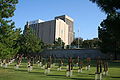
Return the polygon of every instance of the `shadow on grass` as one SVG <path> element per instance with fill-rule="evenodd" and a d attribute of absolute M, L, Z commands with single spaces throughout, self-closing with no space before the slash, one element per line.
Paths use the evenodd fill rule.
<path fill-rule="evenodd" d="M 120 77 L 110 77 L 113 78 L 120 78 Z"/>
<path fill-rule="evenodd" d="M 21 70 L 17 69 L 19 70 L 14 70 L 16 71 L 27 72 L 27 70 Z"/>
<path fill-rule="evenodd" d="M 94 74 L 88 74 L 91 75 L 96 75 Z"/>
<path fill-rule="evenodd" d="M 57 71 L 57 69 L 53 69 L 50 71 Z"/>
<path fill-rule="evenodd" d="M 46 75 L 49 76 L 66 76 L 64 75 Z"/>
<path fill-rule="evenodd" d="M 40 70 L 42 68 L 38 67 L 33 67 L 33 69 L 37 69 Z"/>
<path fill-rule="evenodd" d="M 120 62 L 109 62 L 109 67 L 112 68 L 119 68 L 120 64 Z"/>
<path fill-rule="evenodd" d="M 66 70 L 66 68 L 61 68 L 64 69 Z"/>
<path fill-rule="evenodd" d="M 67 76 L 64 75 L 46 75 L 49 77 L 55 78 L 58 79 L 56 78 L 67 79 L 65 77 Z"/>
<path fill-rule="evenodd" d="M 8 68 L 2 68 L 5 69 L 15 69 L 11 67 L 6 67 Z"/>
<path fill-rule="evenodd" d="M 78 78 L 71 78 L 69 79 L 80 80 L 93 80 L 95 79 L 90 79 Z"/>
<path fill-rule="evenodd" d="M 43 72 L 28 72 L 31 74 L 43 75 Z"/>

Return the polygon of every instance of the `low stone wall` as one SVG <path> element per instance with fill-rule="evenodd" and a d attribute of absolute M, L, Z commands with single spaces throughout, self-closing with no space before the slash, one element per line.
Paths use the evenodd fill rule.
<path fill-rule="evenodd" d="M 91 57 L 89 58 L 95 59 L 99 56 L 104 59 L 106 56 L 106 55 L 102 53 L 99 49 L 68 49 L 66 50 L 46 50 L 42 52 L 41 53 L 42 56 L 44 57 L 53 56 L 57 58 L 66 58 L 71 57 L 76 58 L 78 56 L 83 59 L 84 58 Z"/>

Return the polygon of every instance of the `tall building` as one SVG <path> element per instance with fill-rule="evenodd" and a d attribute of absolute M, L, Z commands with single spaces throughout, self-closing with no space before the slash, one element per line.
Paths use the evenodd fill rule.
<path fill-rule="evenodd" d="M 54 41 L 60 37 L 63 41 L 65 44 L 66 45 L 70 45 L 73 40 L 73 35 L 74 37 L 73 30 L 73 19 L 65 15 L 56 17 L 55 18 L 54 20 L 47 21 L 39 20 L 41 19 L 37 20 L 28 22 L 25 26 L 25 28 L 28 27 L 32 28 L 37 36 L 45 43 L 50 44 L 54 43 Z"/>
<path fill-rule="evenodd" d="M 57 19 L 62 19 L 67 25 L 68 23 L 68 44 L 71 44 L 73 41 L 74 37 L 73 26 L 73 22 L 74 20 L 68 16 L 66 15 L 61 15 L 63 16 L 58 16 L 54 18 Z"/>

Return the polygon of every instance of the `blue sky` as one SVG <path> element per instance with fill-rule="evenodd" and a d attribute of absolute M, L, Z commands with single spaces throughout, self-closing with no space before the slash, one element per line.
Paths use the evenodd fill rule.
<path fill-rule="evenodd" d="M 97 6 L 97 5 L 93 3 L 88 0 L 19 0 L 19 3 L 17 4 L 15 14 L 13 18 L 12 18 L 15 23 L 16 27 L 19 28 L 24 29 L 24 25 L 25 25 L 27 21 L 38 20 L 36 19 L 41 19 L 45 21 L 51 20 L 54 19 L 55 16 L 66 15 L 67 15 L 74 19 L 74 27 L 75 37 L 78 37 L 78 35 L 84 39 L 90 39 L 94 38 L 98 36 L 98 32 L 97 29 L 102 20 L 106 18 L 106 17 L 105 13 L 100 10 Z M 78 28 L 80 32 L 78 33 Z"/>

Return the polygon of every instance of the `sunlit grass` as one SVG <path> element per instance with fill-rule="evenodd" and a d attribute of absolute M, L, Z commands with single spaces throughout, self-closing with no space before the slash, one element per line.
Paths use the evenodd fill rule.
<path fill-rule="evenodd" d="M 83 68 L 83 72 L 82 73 L 78 73 L 77 71 L 77 67 L 74 67 L 73 74 L 73 76 L 71 77 L 66 77 L 66 66 L 63 67 L 61 71 L 57 71 L 57 66 L 56 66 L 52 68 L 50 73 L 47 75 L 44 74 L 44 70 L 37 66 L 37 64 L 35 64 L 32 71 L 30 72 L 27 71 L 27 63 L 22 63 L 19 69 L 17 70 L 14 69 L 14 67 L 15 63 L 12 64 L 6 69 L 0 67 L 0 80 L 94 80 L 95 74 L 94 76 L 96 69 L 95 65 L 94 63 L 91 65 L 93 65 L 94 64 L 94 65 L 95 66 L 91 66 L 91 69 L 89 70 L 85 70 L 85 68 Z M 103 80 L 120 80 L 120 63 L 111 63 L 113 62 L 109 63 L 109 75 L 107 77 L 103 77 Z"/>

